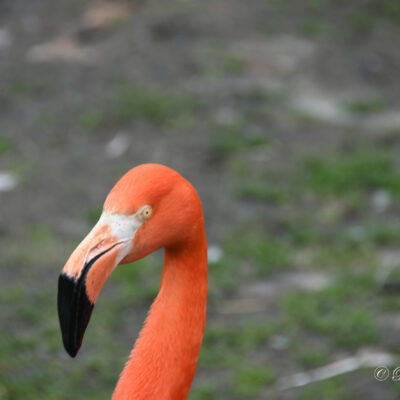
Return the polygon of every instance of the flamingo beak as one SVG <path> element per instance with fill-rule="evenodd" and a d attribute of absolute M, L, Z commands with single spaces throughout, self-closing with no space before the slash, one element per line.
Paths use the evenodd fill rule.
<path fill-rule="evenodd" d="M 58 311 L 63 343 L 67 352 L 71 357 L 75 357 L 79 350 L 96 301 L 101 289 L 113 270 L 129 252 L 135 231 L 121 235 L 120 225 L 115 226 L 111 218 L 101 218 L 93 229 L 72 254 L 61 272 L 58 283 Z"/>

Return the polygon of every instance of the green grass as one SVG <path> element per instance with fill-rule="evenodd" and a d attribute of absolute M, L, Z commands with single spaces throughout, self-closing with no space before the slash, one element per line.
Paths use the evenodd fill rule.
<path fill-rule="evenodd" d="M 395 0 L 383 0 L 378 3 L 367 6 L 350 16 L 349 20 L 349 24 L 356 33 L 363 34 L 371 33 L 377 24 L 383 24 L 388 22 L 396 26 L 400 21 L 400 4 Z"/>
<path fill-rule="evenodd" d="M 51 110 L 46 109 L 38 113 L 36 120 L 38 126 L 43 127 L 51 127 L 57 125 L 58 122 L 60 118 L 59 114 Z M 53 145 L 63 141 L 56 137 L 49 142 Z"/>
<path fill-rule="evenodd" d="M 84 216 L 87 222 L 90 226 L 92 226 L 97 223 L 103 211 L 103 208 L 100 206 L 92 206 L 87 209 Z"/>
<path fill-rule="evenodd" d="M 304 387 L 300 391 L 299 400 L 319 400 L 323 399 L 332 400 L 346 400 L 351 398 L 351 396 L 348 396 L 347 389 L 347 385 L 346 378 L 342 376 L 329 379 Z"/>
<path fill-rule="evenodd" d="M 376 221 L 367 225 L 366 230 L 365 240 L 370 243 L 371 243 L 377 247 L 386 246 L 398 246 L 400 243 L 400 232 L 398 223 L 394 220 L 392 223 Z"/>
<path fill-rule="evenodd" d="M 193 126 L 193 122 L 198 113 L 202 109 L 202 105 L 198 98 L 193 94 L 185 91 L 170 91 L 154 87 L 144 86 L 133 86 L 129 84 L 124 84 L 116 86 L 114 97 L 108 106 L 103 110 L 97 107 L 92 106 L 85 110 L 79 117 L 77 123 L 79 128 L 84 131 L 95 131 L 102 128 L 117 125 L 122 125 L 137 121 L 146 121 L 158 126 L 163 126 L 167 125 L 176 128 L 187 129 Z"/>
<path fill-rule="evenodd" d="M 383 310 L 389 311 L 396 312 L 400 309 L 400 298 L 396 296 L 383 294 L 379 297 L 380 307 Z"/>
<path fill-rule="evenodd" d="M 275 370 L 271 367 L 251 366 L 253 367 L 247 366 L 238 369 L 235 373 L 233 377 L 233 390 L 237 395 L 242 396 L 246 398 L 250 396 L 254 396 L 260 393 L 263 387 L 270 385 L 274 383 L 276 379 L 276 374 Z"/>
<path fill-rule="evenodd" d="M 392 22 L 396 24 L 400 23 L 400 4 L 395 0 L 385 0 L 381 2 L 382 11 L 382 15 Z"/>
<path fill-rule="evenodd" d="M 24 77 L 15 77 L 9 81 L 8 91 L 9 97 L 26 97 L 30 96 L 39 95 L 48 92 L 52 85 L 51 81 L 44 77 L 40 76 L 40 78 L 30 79 L 30 80 Z"/>
<path fill-rule="evenodd" d="M 381 97 L 373 97 L 371 98 L 364 98 L 349 100 L 343 103 L 343 109 L 353 114 L 362 116 L 374 113 L 383 109 L 385 104 Z"/>
<path fill-rule="evenodd" d="M 372 31 L 373 27 L 374 28 L 376 17 L 373 13 L 368 10 L 361 11 L 361 12 L 355 14 L 348 17 L 348 24 L 353 32 L 360 34 L 366 34 Z"/>
<path fill-rule="evenodd" d="M 163 261 L 156 255 L 151 255 L 130 265 L 123 265 L 115 269 L 109 280 L 116 284 L 119 299 L 122 307 L 139 305 L 144 303 L 148 305 L 156 296 L 159 290 L 160 278 L 163 265 Z"/>
<path fill-rule="evenodd" d="M 102 111 L 97 108 L 91 107 L 83 112 L 80 116 L 78 120 L 78 124 L 79 128 L 85 131 L 94 131 L 100 128 L 100 127 L 104 121 L 104 116 L 102 112 Z"/>
<path fill-rule="evenodd" d="M 51 242 L 53 238 L 53 232 L 45 225 L 37 225 L 33 227 L 32 228 L 30 234 L 31 240 L 37 245 L 45 245 Z"/>
<path fill-rule="evenodd" d="M 213 302 L 222 295 L 230 293 L 234 293 L 239 285 L 241 279 L 254 279 L 268 276 L 290 267 L 292 255 L 292 249 L 288 243 L 284 240 L 279 240 L 273 237 L 263 230 L 246 224 L 237 227 L 231 232 L 226 237 L 223 244 L 223 250 L 224 256 L 218 262 L 210 264 L 209 269 L 209 283 L 210 301 Z"/>
<path fill-rule="evenodd" d="M 317 18 L 312 18 L 302 23 L 301 27 L 301 31 L 308 36 L 315 37 L 333 37 L 338 36 L 339 32 L 337 28 L 334 24 L 321 20 Z"/>
<path fill-rule="evenodd" d="M 191 389 L 188 399 L 189 400 L 218 400 L 219 398 L 217 391 L 217 389 L 215 385 L 207 384 L 203 384 L 195 388 Z"/>
<path fill-rule="evenodd" d="M 353 276 L 353 281 L 340 282 L 315 293 L 291 292 L 283 297 L 281 305 L 283 314 L 289 326 L 296 330 L 305 330 L 331 339 L 335 345 L 345 348 L 357 348 L 363 346 L 379 343 L 379 334 L 374 314 L 370 307 L 365 304 L 371 292 L 365 288 L 362 282 L 358 287 Z"/>
<path fill-rule="evenodd" d="M 302 215 L 290 218 L 286 217 L 281 218 L 277 223 L 277 228 L 282 236 L 287 239 L 287 240 L 291 246 L 307 246 L 314 245 L 322 241 L 324 237 L 324 234 L 315 223 L 312 216 L 308 215 L 305 213 Z"/>
<path fill-rule="evenodd" d="M 255 323 L 250 323 L 232 326 L 228 326 L 221 324 L 208 325 L 204 338 L 203 346 L 200 354 L 199 363 L 200 366 L 207 366 L 233 368 L 240 364 L 243 359 L 249 351 L 255 350 L 266 344 L 271 336 L 278 328 L 277 323 Z"/>
<path fill-rule="evenodd" d="M 281 204 L 286 203 L 291 200 L 291 194 L 287 190 L 276 187 L 269 185 L 267 180 L 261 181 L 256 180 L 252 179 L 244 180 L 236 185 L 235 194 L 239 199 L 245 199 L 250 200 L 267 202 L 273 204 Z"/>
<path fill-rule="evenodd" d="M 18 302 L 22 301 L 25 293 L 25 288 L 21 285 L 12 285 L 14 286 L 9 286 L 0 292 L 0 299 L 3 304 L 7 302 Z"/>
<path fill-rule="evenodd" d="M 5 154 L 9 152 L 13 149 L 14 145 L 14 142 L 11 136 L 7 135 L 3 133 L 0 133 L 0 155 Z"/>
<path fill-rule="evenodd" d="M 214 301 L 214 296 L 224 293 L 224 294 L 233 293 L 237 289 L 239 284 L 238 279 L 236 273 L 238 269 L 237 261 L 229 257 L 225 257 L 222 259 L 215 263 L 210 264 L 209 271 L 209 293 L 210 301 Z"/>
<path fill-rule="evenodd" d="M 379 189 L 384 189 L 392 194 L 396 195 L 400 194 L 400 173 L 395 164 L 394 159 L 390 153 L 378 150 L 368 149 L 359 149 L 353 152 L 329 158 L 309 157 L 306 161 L 305 165 L 306 175 L 306 184 L 319 194 L 332 195 L 341 195 L 356 192 L 366 192 Z"/>
<path fill-rule="evenodd" d="M 249 262 L 253 269 L 253 276 L 267 276 L 274 272 L 284 269 L 290 266 L 291 258 L 291 247 L 283 241 L 272 237 L 262 230 L 251 227 L 242 226 L 235 231 L 226 241 L 225 252 L 238 260 Z"/>
<path fill-rule="evenodd" d="M 318 367 L 328 363 L 329 359 L 329 353 L 328 349 L 316 349 L 312 347 L 307 347 L 302 344 L 296 351 L 296 359 L 304 368 L 309 369 Z"/>
<path fill-rule="evenodd" d="M 245 71 L 247 63 L 245 59 L 238 54 L 233 53 L 227 50 L 224 46 L 217 45 L 212 47 L 212 51 L 214 54 L 210 59 L 209 64 L 205 66 L 204 75 L 214 78 L 222 78 L 226 76 L 235 76 L 243 74 Z"/>
<path fill-rule="evenodd" d="M 265 133 L 255 131 L 248 127 L 247 128 L 243 122 L 239 122 L 233 123 L 216 124 L 212 129 L 215 134 L 215 147 L 218 152 L 225 156 L 228 156 L 238 151 L 248 148 L 251 148 L 268 145 L 269 141 L 268 135 Z"/>
<path fill-rule="evenodd" d="M 114 108 L 114 118 L 121 121 L 144 120 L 151 122 L 157 125 L 164 125 L 176 119 L 182 119 L 184 115 L 192 114 L 200 110 L 201 106 L 197 98 L 192 94 L 185 92 L 169 92 L 154 88 L 148 87 L 138 87 L 126 85 L 118 90 L 117 97 Z"/>
<path fill-rule="evenodd" d="M 18 158 L 14 160 L 11 164 L 11 168 L 10 169 L 14 174 L 17 178 L 17 179 L 20 184 L 24 184 L 28 181 L 30 174 L 34 171 L 38 164 L 38 160 L 33 158 L 25 157 L 23 158 Z"/>
<path fill-rule="evenodd" d="M 246 61 L 238 55 L 230 54 L 231 55 L 227 55 L 223 62 L 222 68 L 222 72 L 225 74 L 230 75 L 235 75 L 244 72 L 246 65 Z"/>

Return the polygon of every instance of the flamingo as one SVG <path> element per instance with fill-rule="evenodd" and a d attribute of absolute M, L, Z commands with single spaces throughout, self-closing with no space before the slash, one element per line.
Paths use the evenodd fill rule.
<path fill-rule="evenodd" d="M 160 164 L 142 164 L 128 171 L 116 184 L 106 198 L 100 219 L 87 236 L 73 252 L 62 270 L 58 283 L 58 312 L 64 347 L 71 357 L 75 357 L 79 350 L 94 306 L 103 286 L 116 266 L 134 262 L 164 247 L 164 263 L 159 292 L 151 307 L 147 318 L 113 393 L 112 400 L 183 400 L 187 398 L 195 372 L 204 332 L 206 317 L 207 289 L 207 244 L 201 203 L 196 191 L 190 183 L 174 170 Z"/>

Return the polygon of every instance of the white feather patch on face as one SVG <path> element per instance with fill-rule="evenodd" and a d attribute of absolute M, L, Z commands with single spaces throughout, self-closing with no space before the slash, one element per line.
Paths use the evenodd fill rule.
<path fill-rule="evenodd" d="M 111 227 L 112 231 L 112 235 L 116 237 L 119 242 L 125 243 L 125 245 L 121 246 L 117 261 L 117 264 L 125 257 L 129 254 L 132 245 L 132 241 L 137 231 L 144 222 L 142 215 L 142 210 L 149 206 L 142 206 L 136 213 L 132 215 L 118 214 L 110 213 L 106 211 L 103 211 L 97 224 L 100 225 L 107 225 Z"/>

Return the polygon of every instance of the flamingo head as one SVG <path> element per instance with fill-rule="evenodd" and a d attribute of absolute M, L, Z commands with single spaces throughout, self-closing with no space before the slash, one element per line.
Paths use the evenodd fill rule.
<path fill-rule="evenodd" d="M 61 273 L 58 284 L 58 311 L 64 347 L 70 356 L 75 357 L 79 349 L 95 303 L 104 284 L 117 265 L 134 262 L 163 247 L 168 248 L 172 251 L 194 238 L 197 230 L 203 227 L 203 219 L 200 201 L 196 192 L 189 182 L 172 169 L 158 164 L 145 164 L 134 168 L 125 174 L 117 183 L 106 198 L 100 219 L 87 236 L 72 253 Z"/>

